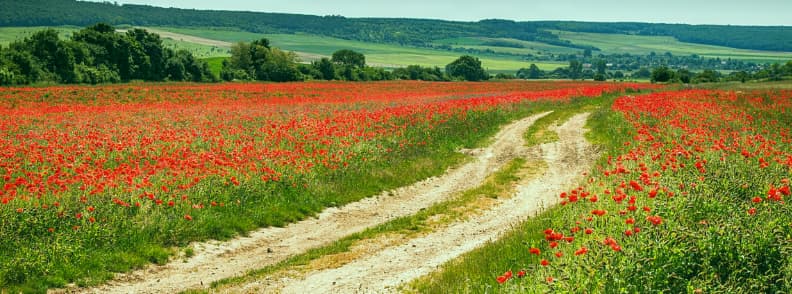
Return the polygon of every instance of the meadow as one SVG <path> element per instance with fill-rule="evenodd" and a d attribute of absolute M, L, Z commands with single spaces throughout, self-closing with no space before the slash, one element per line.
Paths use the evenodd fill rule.
<path fill-rule="evenodd" d="M 603 155 L 598 165 L 577 188 L 559 193 L 561 204 L 521 224 L 510 234 L 447 264 L 441 270 L 410 284 L 417 292 L 575 292 L 585 289 L 596 292 L 747 293 L 769 293 L 788 292 L 792 286 L 792 264 L 789 237 L 792 232 L 789 204 L 792 161 L 790 130 L 792 91 L 762 89 L 732 91 L 716 90 L 663 91 L 650 94 L 622 96 L 608 101 L 589 119 L 590 139 L 601 146 Z"/>
<path fill-rule="evenodd" d="M 538 102 L 565 103 L 574 97 L 596 97 L 606 93 L 648 87 L 636 84 L 557 82 L 426 83 L 402 81 L 373 83 L 216 84 L 134 84 L 106 86 L 72 86 L 3 88 L 0 92 L 0 115 L 6 118 L 0 122 L 2 154 L 0 162 L 3 189 L 0 193 L 0 264 L 0 287 L 11 291 L 36 292 L 73 283 L 79 286 L 96 285 L 113 277 L 114 273 L 128 271 L 152 263 L 165 264 L 191 241 L 230 238 L 260 227 L 281 226 L 311 216 L 327 207 L 339 206 L 440 173 L 464 158 L 456 150 L 481 145 L 500 125 L 536 111 L 531 106 Z"/>

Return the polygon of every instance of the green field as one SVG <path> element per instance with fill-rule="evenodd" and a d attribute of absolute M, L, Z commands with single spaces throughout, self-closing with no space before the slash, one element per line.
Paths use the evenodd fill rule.
<path fill-rule="evenodd" d="M 193 54 L 196 58 L 202 58 L 221 57 L 230 56 L 229 48 L 227 47 L 212 46 L 171 39 L 169 38 L 163 38 L 163 45 L 168 48 L 176 50 L 186 50 Z"/>
<path fill-rule="evenodd" d="M 204 58 L 203 60 L 208 63 L 209 69 L 214 75 L 219 76 L 222 69 L 222 62 L 228 57 L 219 56 L 221 57 L 214 57 Z"/>
<path fill-rule="evenodd" d="M 462 53 L 448 51 L 409 47 L 387 44 L 377 44 L 304 34 L 258 34 L 239 31 L 211 29 L 195 29 L 159 27 L 155 29 L 187 35 L 228 42 L 249 41 L 264 37 L 268 38 L 275 47 L 303 53 L 305 61 L 311 61 L 312 57 L 330 56 L 334 52 L 340 49 L 351 49 L 365 54 L 367 63 L 374 66 L 399 67 L 415 64 L 426 66 L 437 66 L 442 67 L 459 57 Z M 491 71 L 498 72 L 513 72 L 520 68 L 527 67 L 532 63 L 520 60 L 516 57 L 479 56 L 484 67 Z M 544 70 L 551 70 L 567 64 L 548 62 L 540 63 L 532 62 Z"/>
<path fill-rule="evenodd" d="M 454 48 L 468 48 L 482 50 L 488 49 L 498 53 L 519 54 L 530 54 L 539 56 L 553 54 L 569 54 L 580 53 L 580 49 L 558 46 L 539 42 L 527 41 L 505 38 L 466 37 L 455 38 L 436 40 L 434 44 L 441 45 L 448 45 Z M 510 47 L 487 45 L 495 41 L 512 43 L 523 46 L 523 48 Z"/>
<path fill-rule="evenodd" d="M 50 27 L 0 27 L 0 45 L 6 46 L 10 43 L 24 38 L 29 36 L 38 31 L 44 30 Z M 81 28 L 70 26 L 60 26 L 58 27 L 51 27 L 54 29 L 58 32 L 61 38 L 65 38 L 70 37 L 72 33 L 79 30 Z"/>
<path fill-rule="evenodd" d="M 728 59 L 727 58 L 758 62 L 777 62 L 792 59 L 792 52 L 777 52 L 748 50 L 717 46 L 697 44 L 681 42 L 672 37 L 658 36 L 644 36 L 617 34 L 585 33 L 562 31 L 551 31 L 562 39 L 571 41 L 576 44 L 594 46 L 601 49 L 604 54 L 623 53 L 646 55 L 653 51 L 658 54 L 669 52 L 675 55 L 690 55 L 695 54 L 704 57 Z"/>

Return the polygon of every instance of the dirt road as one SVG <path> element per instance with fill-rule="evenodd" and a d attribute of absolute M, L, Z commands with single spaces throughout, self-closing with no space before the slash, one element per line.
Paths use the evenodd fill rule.
<path fill-rule="evenodd" d="M 559 135 L 560 140 L 554 143 L 546 144 L 527 150 L 529 158 L 545 160 L 549 168 L 540 177 L 521 182 L 514 197 L 503 200 L 492 209 L 424 236 L 418 237 L 400 245 L 392 246 L 359 258 L 340 267 L 321 270 L 309 273 L 297 280 L 259 281 L 224 290 L 226 292 L 259 293 L 263 292 L 306 293 L 307 288 L 313 293 L 372 293 L 395 292 L 399 285 L 429 273 L 444 263 L 497 237 L 513 227 L 512 225 L 556 203 L 560 199 L 556 196 L 576 181 L 592 164 L 596 154 L 584 137 L 584 127 L 588 114 L 581 114 L 573 117 L 561 126 L 554 129 Z M 521 142 L 523 136 L 517 136 Z M 521 153 L 518 147 L 515 153 Z"/>
<path fill-rule="evenodd" d="M 463 165 L 450 169 L 443 175 L 431 178 L 338 208 L 328 208 L 315 218 L 308 219 L 280 228 L 266 228 L 253 232 L 248 236 L 225 242 L 210 242 L 193 245 L 196 255 L 184 261 L 176 260 L 163 266 L 151 266 L 143 270 L 120 275 L 114 280 L 102 286 L 88 289 L 72 289 L 68 291 L 87 293 L 171 293 L 191 289 L 207 287 L 213 281 L 244 274 L 248 270 L 261 268 L 278 262 L 312 248 L 322 246 L 346 236 L 402 216 L 410 215 L 433 204 L 444 200 L 454 194 L 480 185 L 485 178 L 525 150 L 523 136 L 528 127 L 547 112 L 514 122 L 504 127 L 492 140 L 488 147 L 470 151 L 472 158 Z"/>

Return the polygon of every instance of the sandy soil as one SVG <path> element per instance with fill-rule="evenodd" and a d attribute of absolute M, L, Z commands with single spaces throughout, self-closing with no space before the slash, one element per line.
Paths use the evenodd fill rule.
<path fill-rule="evenodd" d="M 120 274 L 113 280 L 102 286 L 85 289 L 69 289 L 65 292 L 88 293 L 169 293 L 198 288 L 206 288 L 213 281 L 241 275 L 247 271 L 273 264 L 312 248 L 322 246 L 346 236 L 402 216 L 410 215 L 433 204 L 444 200 L 455 193 L 473 188 L 481 184 L 485 178 L 525 150 L 523 136 L 528 127 L 547 112 L 514 122 L 506 126 L 491 140 L 491 144 L 485 148 L 465 151 L 473 157 L 463 165 L 450 169 L 441 176 L 431 178 L 338 208 L 328 208 L 316 217 L 297 222 L 282 228 L 266 228 L 255 231 L 248 236 L 224 242 L 211 242 L 192 244 L 196 255 L 186 260 L 177 259 L 163 266 L 150 266 L 145 269 L 125 274 Z"/>
<path fill-rule="evenodd" d="M 495 238 L 512 228 L 514 224 L 554 204 L 559 200 L 558 193 L 570 187 L 592 164 L 596 154 L 584 137 L 584 124 L 589 114 L 581 114 L 573 117 L 555 130 L 559 135 L 560 141 L 531 148 L 526 157 L 545 160 L 549 168 L 541 176 L 521 182 L 514 197 L 502 200 L 499 204 L 484 213 L 471 216 L 466 220 L 454 223 L 442 229 L 395 246 L 387 247 L 339 267 L 310 272 L 297 280 L 282 279 L 277 281 L 259 281 L 224 290 L 228 292 L 261 293 L 266 292 L 297 293 L 373 293 L 396 292 L 398 286 L 436 270 L 438 266 Z M 522 136 L 515 136 L 516 146 L 522 146 Z"/>

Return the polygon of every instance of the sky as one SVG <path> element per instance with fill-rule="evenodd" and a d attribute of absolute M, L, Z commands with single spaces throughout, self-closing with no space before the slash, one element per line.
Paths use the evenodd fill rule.
<path fill-rule="evenodd" d="M 120 4 L 142 4 L 164 7 L 222 10 L 233 10 L 292 13 L 318 15 L 341 15 L 347 17 L 395 17 L 424 18 L 469 21 L 496 18 L 522 21 L 539 20 L 570 20 L 608 22 L 619 21 L 630 21 L 660 23 L 711 24 L 734 25 L 783 25 L 792 26 L 792 0 L 756 0 L 750 1 L 728 0 L 579 0 L 419 0 L 278 0 L 177 0 L 115 0 Z"/>

